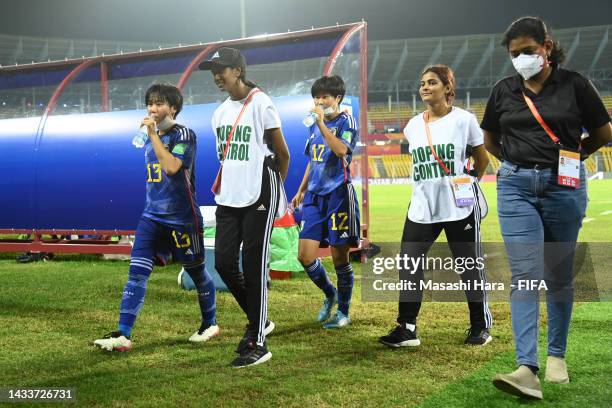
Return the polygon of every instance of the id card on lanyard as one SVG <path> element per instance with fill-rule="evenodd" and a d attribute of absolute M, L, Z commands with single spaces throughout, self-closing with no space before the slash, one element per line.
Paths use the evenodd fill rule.
<path fill-rule="evenodd" d="M 559 152 L 558 183 L 560 185 L 575 188 L 580 187 L 580 153 L 561 149 Z"/>
<path fill-rule="evenodd" d="M 445 173 L 450 184 L 454 197 L 456 206 L 458 207 L 473 206 L 475 201 L 474 192 L 472 186 L 473 183 L 471 178 L 467 175 L 455 176 L 451 176 L 451 173 L 447 166 L 441 160 L 434 150 L 430 131 L 428 123 L 429 121 L 429 112 L 425 111 L 423 115 L 426 133 L 428 140 L 430 149 L 433 156 L 436 160 L 441 168 Z"/>
<path fill-rule="evenodd" d="M 535 106 L 532 100 L 523 92 L 524 99 L 530 110 L 535 118 L 553 142 L 559 147 L 558 170 L 557 185 L 573 188 L 578 188 L 580 185 L 580 153 L 573 151 L 561 148 L 560 140 L 545 122 Z"/>
<path fill-rule="evenodd" d="M 458 207 L 467 206 L 472 206 L 475 200 L 472 186 L 473 184 L 472 179 L 468 176 L 457 176 L 450 179 L 452 184 L 455 202 Z"/>

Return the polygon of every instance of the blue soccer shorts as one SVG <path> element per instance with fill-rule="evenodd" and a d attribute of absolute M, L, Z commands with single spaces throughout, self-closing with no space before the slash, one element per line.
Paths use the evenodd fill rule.
<path fill-rule="evenodd" d="M 328 194 L 320 195 L 306 191 L 302 207 L 302 215 L 300 239 L 310 239 L 320 242 L 320 247 L 332 246 L 336 247 L 348 245 L 352 247 L 358 247 L 360 239 L 360 220 L 359 207 L 354 187 L 351 183 L 341 185 Z"/>
<path fill-rule="evenodd" d="M 203 233 L 186 230 L 178 226 L 169 226 L 142 216 L 137 227 L 135 240 L 131 254 L 132 257 L 140 257 L 148 259 L 153 259 L 156 253 L 171 253 L 175 262 L 186 264 L 204 260 L 204 250 Z M 204 223 L 200 221 L 200 226 Z"/>

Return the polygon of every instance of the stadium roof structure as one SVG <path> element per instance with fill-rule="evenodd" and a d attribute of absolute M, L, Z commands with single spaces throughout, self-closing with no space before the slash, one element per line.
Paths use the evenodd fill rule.
<path fill-rule="evenodd" d="M 425 66 L 436 63 L 442 63 L 454 69 L 458 89 L 487 94 L 492 86 L 500 79 L 513 73 L 511 62 L 504 48 L 500 45 L 502 38 L 501 34 L 459 36 L 379 41 L 369 43 L 369 82 L 369 94 L 388 94 L 398 92 L 414 93 L 418 91 L 420 73 Z M 609 42 L 609 36 L 612 25 L 555 30 L 552 34 L 554 39 L 560 42 L 567 55 L 564 66 L 582 73 L 590 78 L 601 92 L 612 92 L 612 46 Z"/>
<path fill-rule="evenodd" d="M 141 83 L 131 82 L 127 86 L 115 86 L 121 81 L 143 78 L 156 78 L 161 81 L 169 77 L 182 89 L 193 72 L 198 70 L 196 65 L 220 46 L 234 46 L 240 48 L 247 59 L 249 75 L 272 96 L 279 94 L 292 95 L 307 88 L 309 94 L 311 83 L 323 72 L 330 72 L 337 63 L 342 66 L 345 73 L 356 60 L 341 56 L 360 52 L 360 41 L 347 40 L 352 34 L 367 25 L 363 22 L 315 29 L 248 37 L 241 39 L 194 45 L 181 45 L 164 48 L 160 45 L 155 48 L 130 52 L 115 49 L 109 54 L 96 55 L 98 41 L 94 43 L 92 56 L 54 59 L 50 58 L 50 41 L 46 40 L 43 50 L 48 58 L 23 64 L 0 65 L 0 88 L 3 106 L 15 107 L 21 98 L 23 104 L 41 106 L 52 100 L 45 108 L 49 111 L 56 106 L 56 94 L 69 94 L 76 89 L 71 87 L 64 93 L 67 83 L 82 84 L 94 83 L 102 79 L 102 111 L 110 110 L 109 90 L 125 102 L 131 99 L 137 102 L 142 100 L 141 95 L 131 95 L 142 87 Z M 218 99 L 218 89 L 207 89 L 197 85 L 191 85 L 186 91 L 189 97 L 194 93 L 200 98 Z M 23 56 L 26 50 L 20 37 L 17 50 Z M 87 100 L 97 99 L 95 92 L 87 89 Z M 358 79 L 350 90 L 360 92 Z M 31 87 L 32 95 L 25 95 Z M 328 59 L 328 55 L 337 55 L 332 59 Z M 62 49 L 58 44 L 52 49 Z M 335 49 L 341 43 L 343 49 Z M 301 76 L 295 74 L 299 69 Z"/>
<path fill-rule="evenodd" d="M 501 34 L 481 34 L 475 35 L 372 41 L 368 42 L 368 91 L 370 101 L 384 101 L 390 95 L 401 93 L 404 101 L 408 95 L 417 93 L 420 73 L 427 64 L 440 63 L 448 65 L 454 69 L 459 93 L 470 91 L 473 97 L 485 97 L 494 83 L 513 72 L 509 58 L 501 45 Z M 128 42 L 40 38 L 0 35 L 0 65 L 4 67 L 18 65 L 29 65 L 41 62 L 144 51 L 162 48 L 175 47 L 181 44 Z M 612 45 L 609 41 L 611 25 L 553 30 L 553 37 L 561 43 L 568 55 L 564 66 L 582 73 L 592 80 L 601 93 L 612 93 Z M 258 71 L 255 80 L 261 76 L 264 84 L 280 76 L 288 76 L 298 82 L 306 79 L 299 63 L 290 70 L 284 69 L 271 72 Z M 311 71 L 311 67 L 304 67 L 304 71 Z"/>

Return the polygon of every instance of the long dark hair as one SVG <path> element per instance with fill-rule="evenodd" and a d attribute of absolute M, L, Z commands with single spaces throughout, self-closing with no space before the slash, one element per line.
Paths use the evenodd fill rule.
<path fill-rule="evenodd" d="M 246 59 L 244 56 L 244 54 L 240 53 L 241 58 L 239 59 L 239 63 L 232 67 L 230 68 L 239 68 L 241 69 L 241 73 L 239 77 L 240 80 L 246 85 L 252 88 L 260 87 L 253 82 L 247 79 L 246 78 Z"/>
<path fill-rule="evenodd" d="M 537 17 L 526 16 L 518 19 L 509 26 L 503 35 L 503 38 L 501 44 L 508 49 L 508 46 L 511 41 L 519 37 L 527 37 L 533 39 L 539 44 L 543 45 L 546 39 L 550 39 L 553 43 L 553 47 L 550 55 L 548 59 L 551 66 L 556 67 L 565 60 L 565 53 L 559 42 L 552 40 L 546 24 L 541 18 Z"/>
<path fill-rule="evenodd" d="M 259 88 L 259 86 L 253 82 L 247 79 L 246 80 L 246 76 L 245 67 L 243 66 L 239 68 L 241 68 L 241 74 L 239 77 L 240 80 L 246 85 L 252 88 Z"/>
<path fill-rule="evenodd" d="M 420 78 L 422 78 L 426 73 L 431 72 L 437 75 L 440 80 L 444 85 L 450 87 L 450 91 L 446 95 L 446 100 L 449 105 L 452 105 L 456 95 L 455 80 L 453 71 L 450 67 L 440 64 L 427 66 L 422 72 Z"/>

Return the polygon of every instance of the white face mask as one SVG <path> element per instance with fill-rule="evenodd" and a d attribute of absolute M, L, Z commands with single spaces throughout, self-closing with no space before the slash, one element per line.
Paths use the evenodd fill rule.
<path fill-rule="evenodd" d="M 544 58 L 538 54 L 532 54 L 530 55 L 521 53 L 521 54 L 514 58 L 512 58 L 512 62 L 514 67 L 519 74 L 526 80 L 527 80 L 538 74 L 543 68 L 545 64 Z"/>
<path fill-rule="evenodd" d="M 329 116 L 335 113 L 336 111 L 336 109 L 332 106 L 331 106 L 324 108 L 324 110 L 323 111 L 325 116 Z"/>
<path fill-rule="evenodd" d="M 164 119 L 156 125 L 158 130 L 162 131 L 166 131 L 172 127 L 176 122 L 172 119 L 170 114 L 167 114 Z"/>

